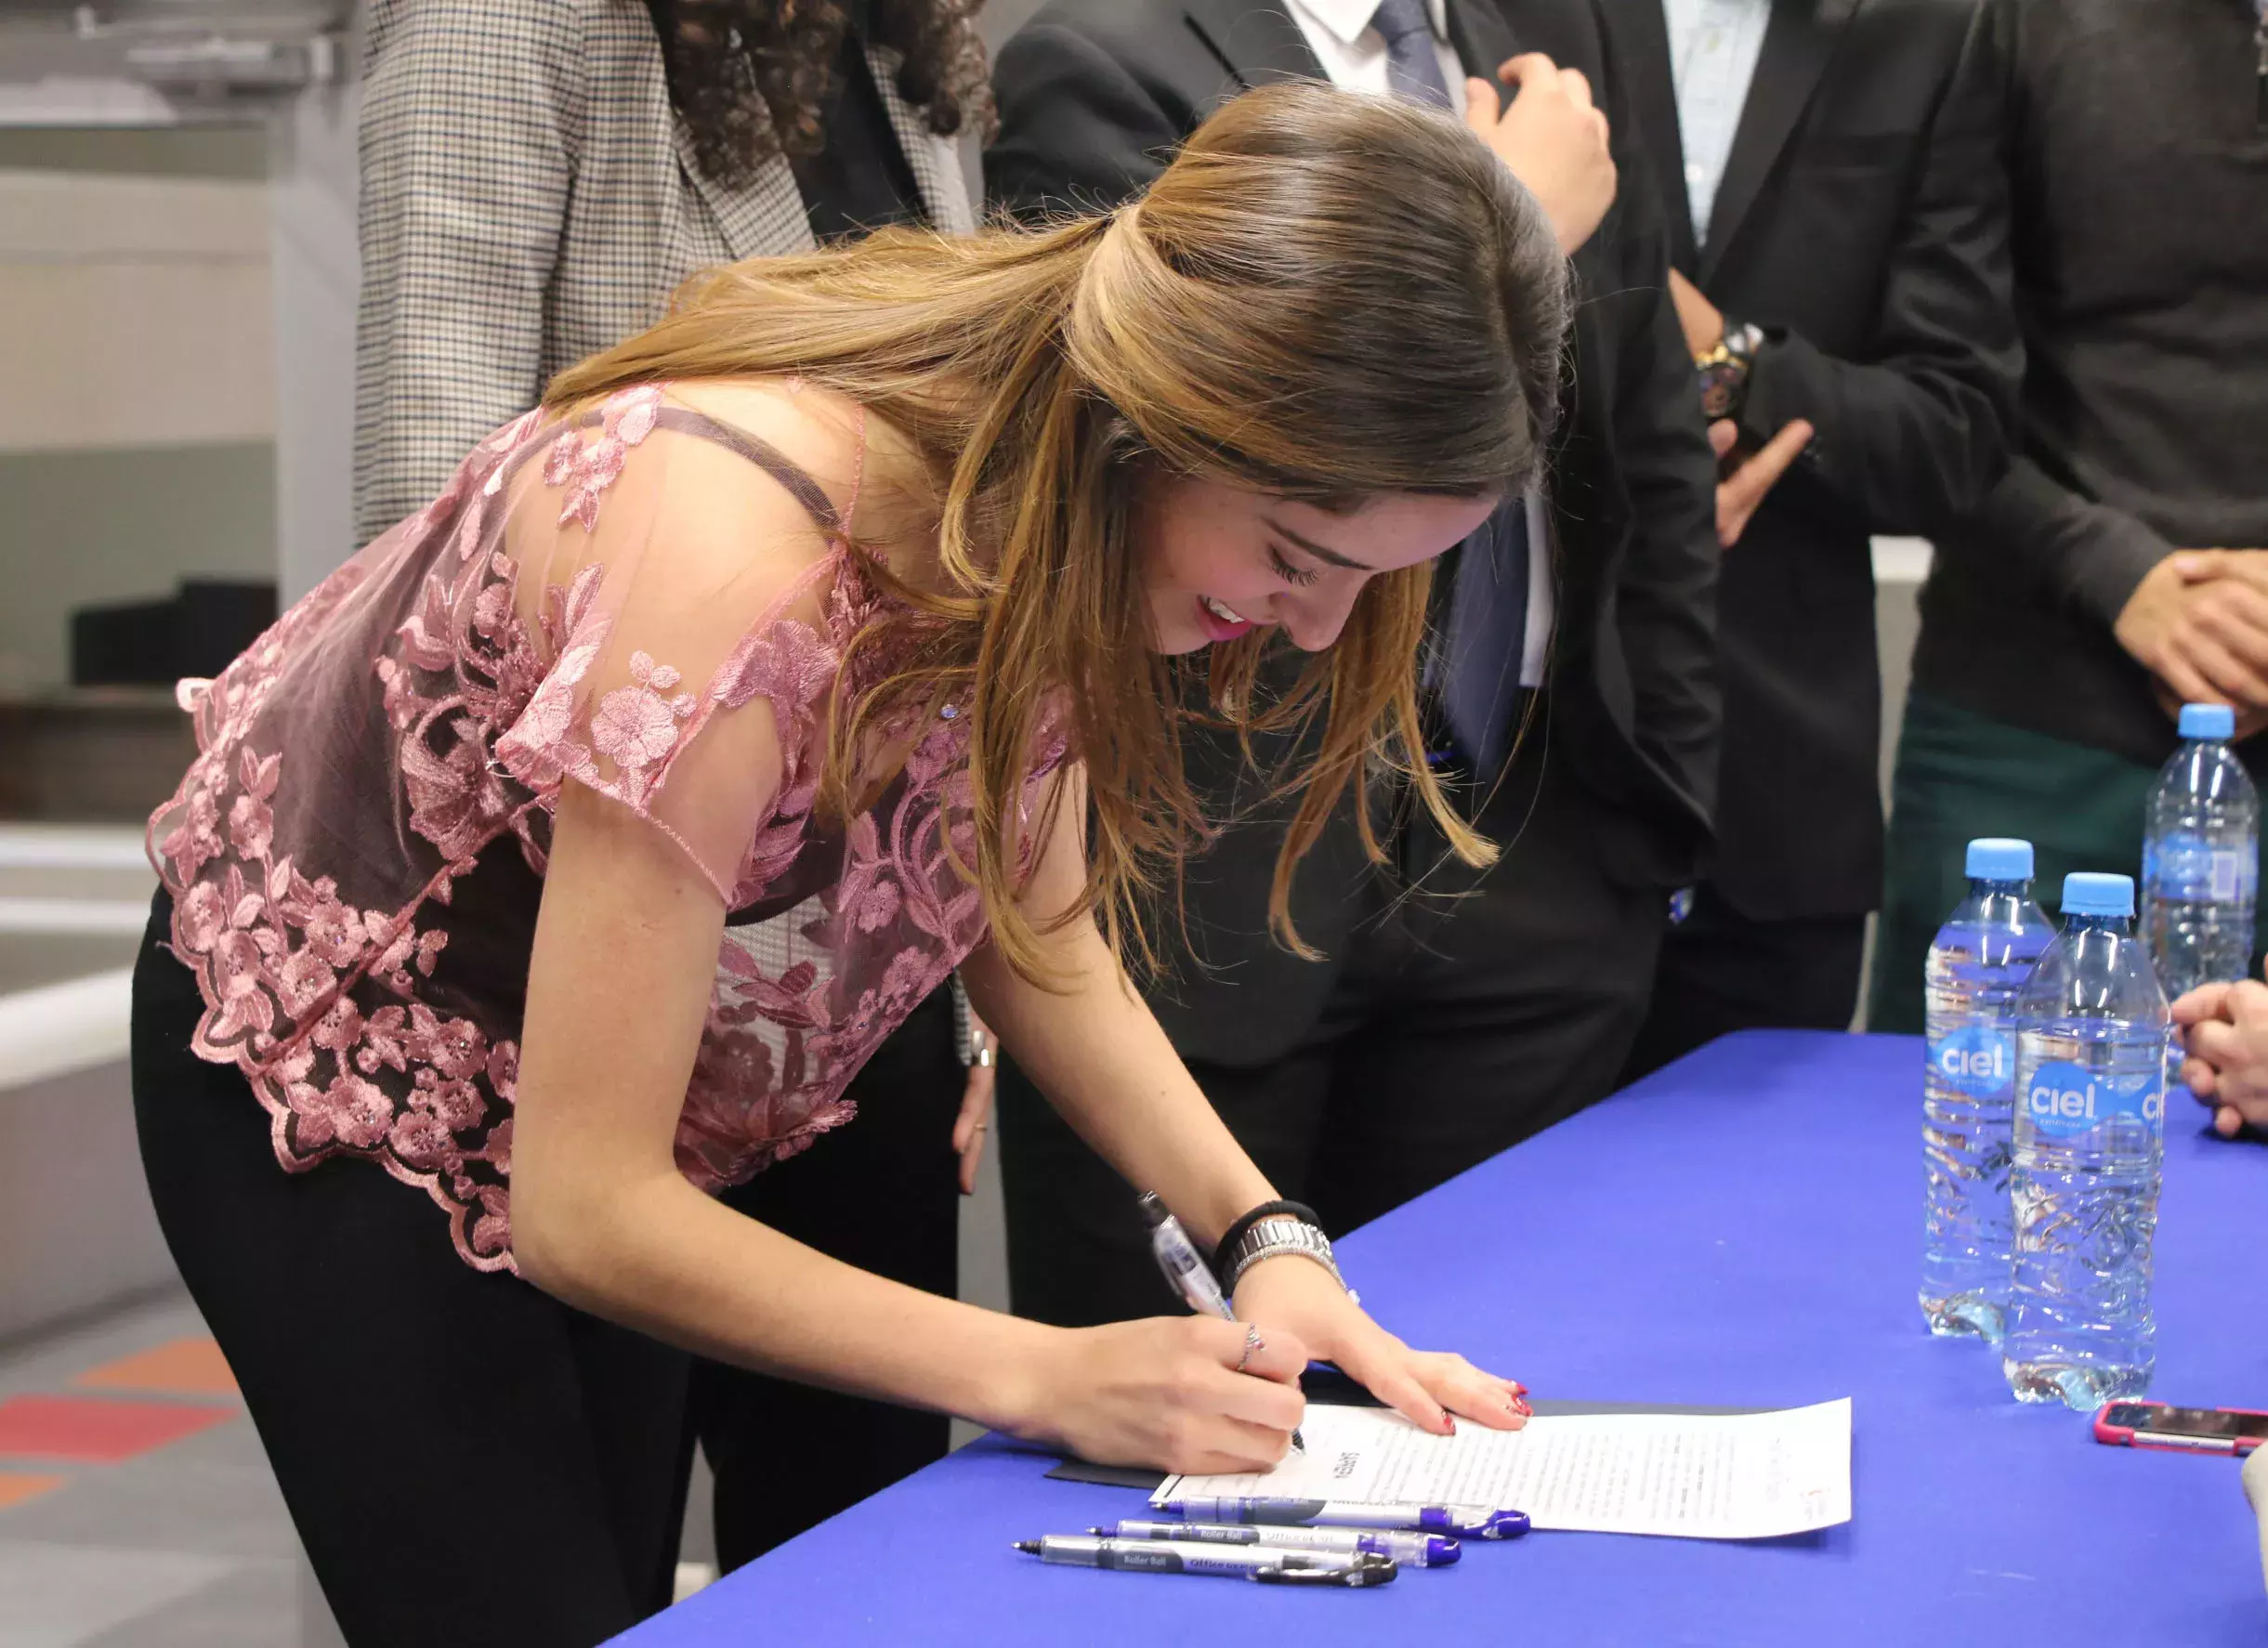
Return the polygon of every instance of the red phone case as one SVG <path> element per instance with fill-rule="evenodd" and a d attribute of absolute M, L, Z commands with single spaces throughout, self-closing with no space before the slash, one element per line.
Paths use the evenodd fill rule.
<path fill-rule="evenodd" d="M 2176 1435 L 2108 1423 L 2107 1417 L 2113 1405 L 2107 1405 L 2098 1412 L 2093 1421 L 2094 1437 L 2099 1443 L 2170 1451 L 2201 1452 L 2246 1456 L 2260 1446 L 2262 1439 L 2259 1437 L 2214 1437 Z M 2258 1417 L 2258 1410 L 2218 1409 L 2214 1410 Z"/>

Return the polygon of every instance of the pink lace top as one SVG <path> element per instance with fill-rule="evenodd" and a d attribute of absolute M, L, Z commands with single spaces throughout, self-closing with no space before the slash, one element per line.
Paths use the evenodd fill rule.
<path fill-rule="evenodd" d="M 269 1114 L 278 1160 L 296 1171 L 334 1155 L 364 1156 L 428 1193 L 449 1216 L 459 1253 L 478 1269 L 511 1269 L 508 1191 L 517 1042 L 554 804 L 570 777 L 629 807 L 683 847 L 730 911 L 675 1152 L 688 1180 L 714 1190 L 798 1152 L 851 1116 L 842 1090 L 871 1052 L 984 935 L 980 897 L 948 863 L 943 832 L 966 831 L 965 736 L 950 707 L 932 726 L 885 729 L 911 755 L 875 806 L 832 832 L 814 814 L 822 715 L 831 691 L 856 697 L 883 661 L 870 646 L 846 669 L 846 645 L 881 608 L 846 538 L 858 481 L 843 504 L 774 447 L 686 404 L 683 393 L 648 386 L 620 393 L 570 428 L 530 412 L 477 448 L 438 500 L 377 540 L 296 606 L 215 682 L 183 684 L 202 752 L 150 828 L 151 857 L 174 899 L 173 943 L 207 1004 L 192 1045 L 199 1057 L 241 1067 Z M 751 519 L 775 521 L 783 487 L 811 517 L 808 532 L 751 531 Z M 1059 738 L 1035 753 L 1026 808 L 1063 757 Z"/>

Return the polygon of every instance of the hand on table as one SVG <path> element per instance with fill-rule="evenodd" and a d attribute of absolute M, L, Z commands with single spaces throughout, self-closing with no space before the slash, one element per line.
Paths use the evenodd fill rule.
<path fill-rule="evenodd" d="M 2118 644 L 2163 684 L 2177 713 L 2180 702 L 2227 702 L 2238 711 L 2240 738 L 2268 724 L 2268 552 L 2200 549 L 2177 553 L 2158 562 L 2141 580 L 2113 624 Z"/>
<path fill-rule="evenodd" d="M 2247 1125 L 2268 1130 L 2268 986 L 2254 980 L 2207 985 L 2183 996 L 2173 1004 L 2172 1013 L 2187 1053 L 2180 1077 L 2200 1101 L 2213 1109 L 2213 1128 L 2223 1138 L 2234 1138 Z"/>
<path fill-rule="evenodd" d="M 1783 426 L 1764 447 L 1737 459 L 1731 457 L 1738 440 L 1738 429 L 1731 420 L 1718 420 L 1709 426 L 1710 440 L 1721 464 L 1716 498 L 1717 529 L 1721 548 L 1730 549 L 1737 543 L 1758 508 L 1814 437 L 1814 425 L 1799 418 Z"/>
<path fill-rule="evenodd" d="M 1272 1346 L 1287 1331 L 1297 1338 L 1310 1358 L 1331 1361 L 1384 1402 L 1430 1432 L 1443 1435 L 1454 1430 L 1451 1414 L 1502 1431 L 1523 1427 L 1528 1415 L 1524 1386 L 1482 1371 L 1454 1354 L 1413 1351 L 1366 1314 L 1320 1264 L 1299 1255 L 1281 1255 L 1252 1264 L 1238 1283 L 1234 1302 L 1239 1318 L 1260 1326 Z"/>
<path fill-rule="evenodd" d="M 959 1158 L 959 1187 L 964 1197 L 974 1194 L 992 1111 L 997 1071 L 996 1063 L 978 1058 L 967 1066 L 963 1098 L 952 1133 L 952 1146 Z M 973 1013 L 970 1017 L 970 1032 L 975 1047 L 997 1059 L 998 1040 Z"/>
<path fill-rule="evenodd" d="M 1518 91 L 1507 109 L 1493 85 L 1478 76 L 1467 79 L 1466 123 L 1542 204 L 1564 252 L 1570 255 L 1591 237 L 1613 203 L 1618 185 L 1606 119 L 1593 105 L 1589 81 L 1579 70 L 1562 69 L 1544 53 L 1529 53 L 1508 60 L 1499 69 L 1499 77 Z"/>

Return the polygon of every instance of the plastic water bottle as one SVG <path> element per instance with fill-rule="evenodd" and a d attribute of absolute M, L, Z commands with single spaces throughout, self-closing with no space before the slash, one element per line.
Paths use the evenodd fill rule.
<path fill-rule="evenodd" d="M 2013 1258 L 2002 1368 L 2020 1400 L 2062 1401 L 2081 1411 L 2147 1392 L 2155 1359 L 2151 1295 L 2152 1250 L 2162 1162 L 2168 1005 L 2143 947 L 2130 933 L 2133 882 L 2122 875 L 2072 874 L 2064 884 L 2065 930 L 2039 961 L 2018 1002 L 2018 1066 L 2012 1174 Z"/>
<path fill-rule="evenodd" d="M 2028 841 L 1986 838 L 1970 842 L 1965 861 L 1971 890 L 1940 929 L 1927 958 L 1923 1144 L 1925 1194 L 1921 1305 L 1929 1328 L 1936 1335 L 1977 1335 L 1999 1342 L 2008 1285 L 2011 1243 L 2009 1176 L 2016 1056 L 2014 1012 L 2017 995 L 2055 931 L 2030 895 L 2035 856 Z"/>
<path fill-rule="evenodd" d="M 2174 999 L 2205 983 L 2240 980 L 2249 974 L 2258 875 L 2259 800 L 2253 781 L 2228 744 L 2235 731 L 2234 711 L 2224 705 L 2194 703 L 2183 707 L 2178 726 L 2185 745 L 2165 765 L 2148 802 L 2143 858 L 2143 929 L 2163 990 Z"/>

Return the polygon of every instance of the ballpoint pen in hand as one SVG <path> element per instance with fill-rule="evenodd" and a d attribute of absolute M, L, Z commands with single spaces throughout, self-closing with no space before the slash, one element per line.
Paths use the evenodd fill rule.
<path fill-rule="evenodd" d="M 1144 1193 L 1139 1205 L 1150 1224 L 1153 1253 L 1166 1278 L 1194 1312 L 1234 1321 L 1233 1312 L 1208 1264 L 1198 1252 L 1181 1225 L 1154 1193 Z M 1295 1450 L 1305 1453 L 1304 1438 L 1295 1427 L 1291 1443 Z"/>

